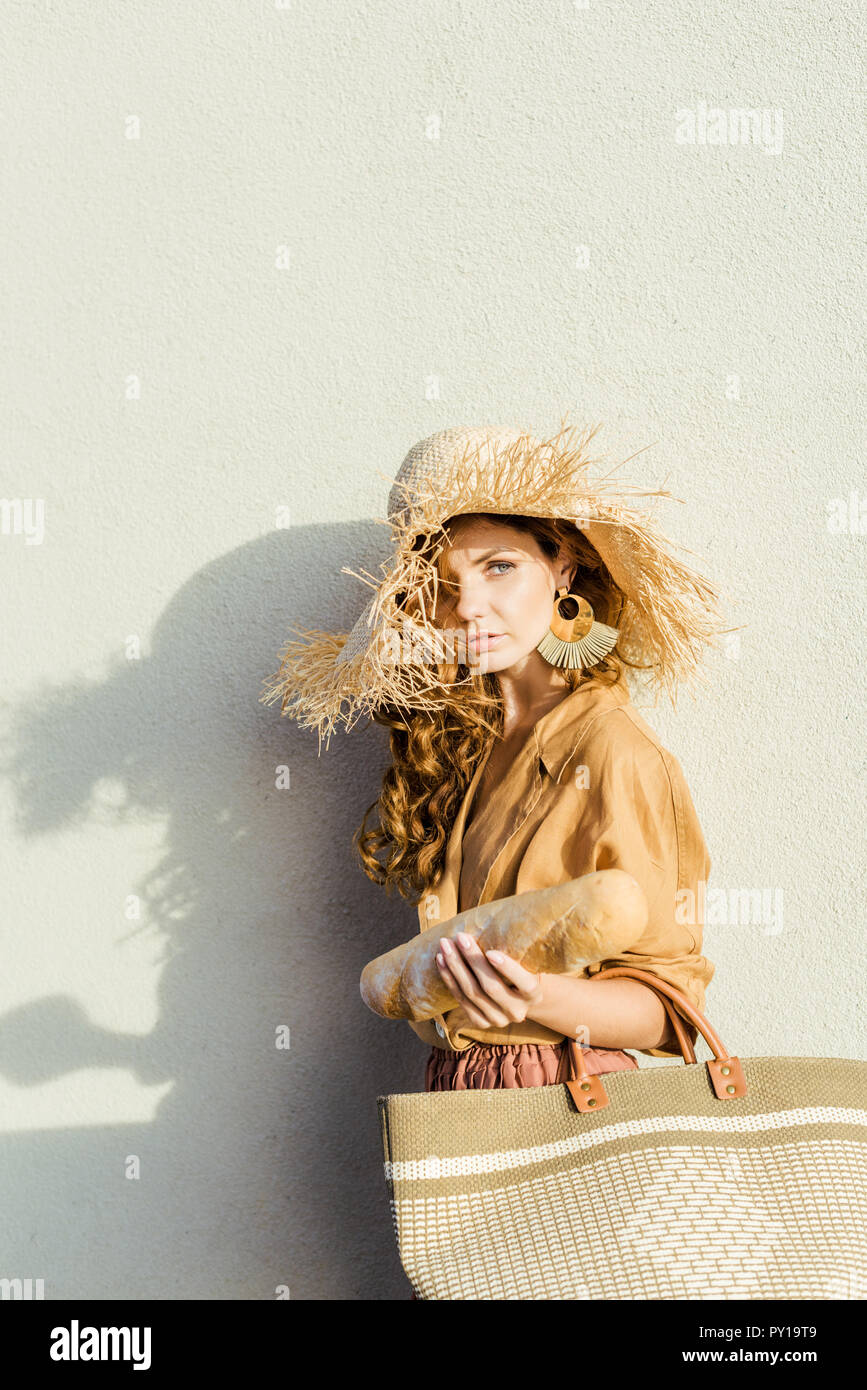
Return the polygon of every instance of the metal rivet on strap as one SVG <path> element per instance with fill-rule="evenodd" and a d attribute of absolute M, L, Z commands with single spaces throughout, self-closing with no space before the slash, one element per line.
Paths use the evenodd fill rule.
<path fill-rule="evenodd" d="M 597 1103 L 595 1098 L 589 1098 L 587 1104 L 588 1102 L 588 1106 L 593 1106 Z"/>
<path fill-rule="evenodd" d="M 726 1075 L 730 1075 L 730 1067 L 724 1065 L 721 1069 L 721 1074 Z"/>
<path fill-rule="evenodd" d="M 591 1089 L 590 1084 L 587 1080 L 581 1083 L 581 1089 L 586 1091 Z"/>
<path fill-rule="evenodd" d="M 729 1085 L 725 1088 L 727 1092 L 732 1094 L 736 1092 L 736 1087 L 733 1085 Z"/>

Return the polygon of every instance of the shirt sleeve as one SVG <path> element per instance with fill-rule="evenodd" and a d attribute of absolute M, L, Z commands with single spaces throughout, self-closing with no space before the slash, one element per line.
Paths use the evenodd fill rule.
<path fill-rule="evenodd" d="M 571 760 L 563 776 L 571 777 L 578 803 L 575 829 L 563 850 L 570 877 L 616 867 L 630 873 L 645 891 L 649 909 L 647 928 L 632 949 L 576 973 L 590 977 L 611 966 L 630 966 L 647 971 L 676 986 L 699 1012 L 705 1013 L 705 989 L 714 974 L 714 967 L 701 953 L 702 931 L 698 910 L 705 897 L 700 881 L 706 882 L 711 863 L 695 810 L 677 759 L 638 730 L 622 711 L 597 721 L 596 734 Z M 632 1049 L 652 1056 L 682 1056 L 674 1043 L 664 1048 Z M 689 1039 L 695 1044 L 699 1030 L 681 1014 Z"/>
<path fill-rule="evenodd" d="M 441 1032 L 437 1025 L 443 1015 L 439 1015 L 436 1019 L 422 1021 L 406 1020 L 409 1026 L 416 1035 L 429 1046 L 444 1046 L 441 1040 L 446 1038 L 445 1031 Z"/>

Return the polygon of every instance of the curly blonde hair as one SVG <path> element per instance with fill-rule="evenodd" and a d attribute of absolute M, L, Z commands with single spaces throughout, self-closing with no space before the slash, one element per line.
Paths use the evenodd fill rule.
<path fill-rule="evenodd" d="M 353 842 L 366 875 L 390 894 L 395 890 L 416 905 L 439 877 L 451 828 L 475 769 L 491 741 L 502 736 L 504 707 L 496 676 L 457 662 L 439 669 L 445 680 L 456 683 L 454 702 L 442 712 L 421 711 L 408 717 L 391 706 L 379 706 L 372 714 L 373 721 L 390 729 L 391 764 L 385 773 L 379 796 L 367 809 Z M 532 535 L 544 555 L 554 562 L 562 555 L 575 560 L 568 587 L 588 598 L 598 621 L 617 627 L 626 600 L 598 553 L 572 522 L 523 516 L 477 513 L 454 516 L 442 526 L 453 540 L 456 530 L 471 519 L 506 525 Z M 622 680 L 624 666 L 636 666 L 615 649 L 591 670 L 563 668 L 564 683 L 571 691 L 592 680 L 614 685 Z M 443 546 L 437 557 L 437 573 L 447 582 L 447 552 Z M 367 829 L 367 820 L 376 810 L 379 824 Z"/>

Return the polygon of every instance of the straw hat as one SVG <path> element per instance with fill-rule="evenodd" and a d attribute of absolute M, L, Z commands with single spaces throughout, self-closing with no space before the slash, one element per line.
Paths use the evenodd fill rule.
<path fill-rule="evenodd" d="M 456 515 L 476 512 L 567 519 L 589 540 L 627 600 L 618 620 L 617 654 L 651 668 L 647 677 L 674 698 L 678 680 L 703 677 L 700 668 L 705 648 L 723 632 L 716 609 L 720 590 L 673 555 L 652 516 L 631 506 L 634 497 L 672 497 L 663 489 L 644 490 L 606 476 L 592 477 L 586 450 L 599 425 L 572 441 L 575 428 L 564 425 L 551 439 L 541 440 L 516 428 L 466 427 L 441 430 L 412 446 L 394 479 L 388 501 L 392 551 L 380 578 L 341 568 L 372 587 L 373 597 L 349 633 L 291 628 L 299 636 L 282 647 L 280 669 L 265 680 L 261 703 L 281 702 L 281 713 L 318 732 L 320 745 L 340 722 L 350 729 L 359 718 L 384 703 L 407 711 L 444 709 L 455 700 L 455 685 L 442 680 L 436 665 L 455 658 L 440 629 L 428 621 L 437 591 L 436 542 L 447 542 L 442 523 Z"/>

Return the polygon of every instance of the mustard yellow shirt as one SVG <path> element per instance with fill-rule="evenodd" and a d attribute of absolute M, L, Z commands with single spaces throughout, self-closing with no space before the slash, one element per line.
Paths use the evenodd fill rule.
<path fill-rule="evenodd" d="M 419 931 L 476 905 L 562 883 L 602 869 L 619 868 L 631 874 L 644 889 L 650 909 L 646 930 L 630 951 L 574 973 L 586 978 L 611 965 L 629 965 L 644 969 L 677 986 L 700 1012 L 705 1013 L 705 988 L 714 974 L 714 965 L 701 954 L 700 881 L 707 882 L 711 860 L 680 764 L 632 705 L 627 688 L 589 680 L 541 717 L 497 790 L 463 831 L 476 789 L 492 744 L 478 763 L 451 830 L 439 879 L 418 903 Z M 432 1020 L 408 1024 L 429 1045 L 461 1051 L 478 1041 L 493 1044 L 558 1043 L 565 1036 L 529 1019 L 503 1028 L 474 1029 L 459 1006 Z M 681 1056 L 675 1046 L 659 1049 L 630 1049 L 661 1057 Z M 686 1030 L 694 1045 L 698 1030 L 684 1017 Z"/>

